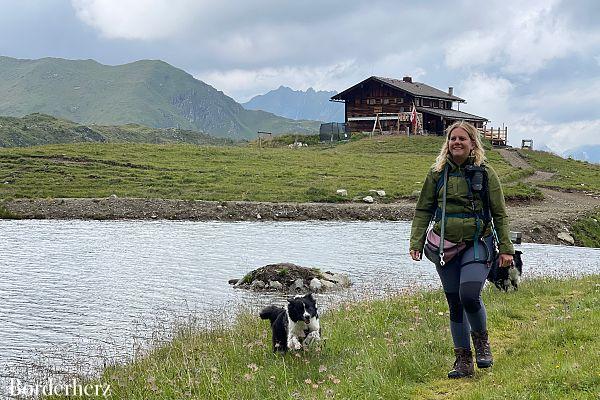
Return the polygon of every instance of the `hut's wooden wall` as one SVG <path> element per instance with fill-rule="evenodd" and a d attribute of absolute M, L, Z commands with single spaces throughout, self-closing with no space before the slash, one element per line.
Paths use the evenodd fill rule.
<path fill-rule="evenodd" d="M 375 121 L 348 121 L 348 118 L 357 117 L 373 117 L 379 113 L 385 113 L 396 114 L 400 112 L 411 112 L 414 103 L 417 107 L 436 109 L 452 109 L 452 102 L 447 100 L 416 97 L 411 94 L 376 81 L 368 81 L 348 93 L 344 96 L 345 102 L 345 117 L 348 129 L 352 132 L 371 131 Z M 429 114 L 424 111 L 422 128 L 431 133 L 441 134 L 450 121 L 438 116 Z M 383 130 L 397 131 L 397 121 L 382 121 Z M 403 121 L 400 128 L 401 132 L 411 123 L 407 121 Z M 473 122 L 478 127 L 482 126 L 483 122 Z"/>

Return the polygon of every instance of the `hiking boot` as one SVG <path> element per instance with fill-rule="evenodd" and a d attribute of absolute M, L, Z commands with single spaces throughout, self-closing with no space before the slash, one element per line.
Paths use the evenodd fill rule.
<path fill-rule="evenodd" d="M 472 331 L 471 334 L 475 351 L 476 357 L 476 361 L 478 368 L 488 368 L 492 366 L 493 362 L 493 358 L 490 347 L 487 330 L 483 331 Z"/>
<path fill-rule="evenodd" d="M 459 348 L 454 348 L 456 359 L 453 366 L 454 369 L 448 373 L 448 378 L 454 379 L 458 378 L 469 377 L 473 375 L 474 373 L 473 357 L 471 349 Z"/>

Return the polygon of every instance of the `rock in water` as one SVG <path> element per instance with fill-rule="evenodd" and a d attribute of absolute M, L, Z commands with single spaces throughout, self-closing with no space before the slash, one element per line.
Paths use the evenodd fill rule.
<path fill-rule="evenodd" d="M 315 268 L 308 268 L 289 263 L 281 263 L 277 264 L 270 264 L 252 271 L 239 280 L 232 279 L 228 282 L 238 288 L 242 288 L 257 291 L 274 291 L 287 292 L 292 294 L 305 293 L 310 289 L 312 292 L 334 290 L 346 287 L 350 285 L 350 281 L 347 275 L 321 271 Z"/>
<path fill-rule="evenodd" d="M 312 292 L 317 292 L 321 290 L 322 286 L 322 285 L 321 281 L 317 278 L 314 278 L 310 281 L 309 288 Z"/>

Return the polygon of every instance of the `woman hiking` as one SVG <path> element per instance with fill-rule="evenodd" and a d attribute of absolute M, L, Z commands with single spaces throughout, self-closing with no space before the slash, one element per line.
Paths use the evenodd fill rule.
<path fill-rule="evenodd" d="M 420 261 L 424 253 L 435 264 L 449 306 L 450 326 L 456 359 L 453 368 L 448 374 L 449 379 L 473 376 L 474 368 L 470 341 L 472 337 L 478 368 L 489 368 L 493 362 L 489 341 L 486 311 L 481 298 L 481 293 L 497 249 L 499 255 L 498 260 L 500 267 L 508 267 L 512 263 L 514 250 L 509 237 L 508 220 L 503 193 L 497 174 L 486 162 L 485 155 L 478 130 L 469 123 L 460 121 L 448 126 L 446 139 L 434 164 L 428 173 L 418 200 L 412 226 L 410 242 L 410 255 L 414 261 Z"/>

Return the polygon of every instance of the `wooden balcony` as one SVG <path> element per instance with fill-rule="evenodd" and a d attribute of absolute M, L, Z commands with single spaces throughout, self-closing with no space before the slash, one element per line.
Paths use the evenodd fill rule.
<path fill-rule="evenodd" d="M 485 127 L 485 128 L 479 130 L 483 137 L 490 140 L 492 145 L 502 147 L 507 145 L 507 133 L 508 127 L 499 128 L 501 127 L 495 128 L 491 127 L 489 128 Z"/>

